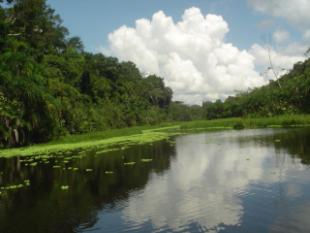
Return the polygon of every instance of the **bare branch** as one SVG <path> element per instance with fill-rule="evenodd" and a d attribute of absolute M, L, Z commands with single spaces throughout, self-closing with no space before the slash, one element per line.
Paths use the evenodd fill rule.
<path fill-rule="evenodd" d="M 267 47 L 269 60 L 270 67 L 268 67 L 268 70 L 272 70 L 276 80 L 280 88 L 282 88 L 281 83 L 280 83 L 278 74 L 275 70 L 271 59 L 270 47 L 269 46 Z"/>

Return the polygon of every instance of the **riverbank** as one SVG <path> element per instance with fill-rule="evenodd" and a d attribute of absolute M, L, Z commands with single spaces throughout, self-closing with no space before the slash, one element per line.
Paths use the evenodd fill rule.
<path fill-rule="evenodd" d="M 197 132 L 220 130 L 225 130 L 249 128 L 269 128 L 292 127 L 297 127 L 310 126 L 310 115 L 284 115 L 284 116 L 257 118 L 232 118 L 212 120 L 207 120 L 184 122 L 173 122 L 163 123 L 159 125 L 151 126 L 142 126 L 120 129 L 112 129 L 101 132 L 95 132 L 86 134 L 65 136 L 45 144 L 39 144 L 26 147 L 0 150 L 0 157 L 28 156 L 71 151 L 87 150 L 94 148 L 103 151 L 107 151 L 126 148 L 128 146 L 135 144 L 151 143 L 157 141 L 163 140 L 176 135 Z"/>

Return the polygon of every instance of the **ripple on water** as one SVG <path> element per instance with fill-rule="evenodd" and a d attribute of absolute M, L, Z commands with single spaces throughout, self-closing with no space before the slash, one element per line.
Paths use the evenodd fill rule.
<path fill-rule="evenodd" d="M 72 229 L 72 232 L 91 232 L 95 233 L 108 232 L 201 232 L 254 232 L 263 233 L 285 232 L 310 233 L 310 171 L 308 163 L 310 154 L 310 131 L 282 130 L 268 130 L 248 130 L 199 134 L 177 137 L 174 144 L 162 142 L 125 148 L 126 150 L 108 152 L 106 155 L 94 156 L 95 150 L 85 152 L 85 156 L 75 158 L 73 154 L 46 156 L 39 158 L 23 158 L 19 163 L 17 159 L 0 160 L 0 186 L 4 187 L 29 180 L 30 187 L 10 191 L 0 195 L 0 232 L 19 233 L 45 232 L 46 229 Z M 70 188 L 66 191 L 60 190 L 62 185 Z M 127 162 L 135 162 L 133 166 L 123 165 Z M 37 166 L 24 166 L 33 163 Z"/>

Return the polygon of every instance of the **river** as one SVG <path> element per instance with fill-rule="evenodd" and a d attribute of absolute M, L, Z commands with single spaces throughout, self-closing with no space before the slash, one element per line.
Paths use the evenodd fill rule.
<path fill-rule="evenodd" d="M 168 140 L 150 144 L 133 146 L 115 151 L 102 153 L 96 149 L 71 153 L 45 155 L 38 157 L 18 157 L 0 160 L 0 233 L 16 233 L 127 232 L 219 232 L 223 233 L 242 232 L 260 233 L 275 232 L 310 233 L 310 128 L 299 129 L 263 129 L 201 133 L 174 137 Z"/>

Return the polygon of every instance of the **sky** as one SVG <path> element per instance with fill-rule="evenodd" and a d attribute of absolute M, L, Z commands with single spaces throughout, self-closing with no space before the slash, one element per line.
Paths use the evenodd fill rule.
<path fill-rule="evenodd" d="M 69 30 L 71 36 L 79 36 L 84 43 L 86 51 L 103 53 L 108 56 L 115 56 L 121 61 L 133 61 L 144 75 L 155 74 L 163 78 L 166 85 L 172 88 L 174 92 L 174 100 L 179 100 L 189 104 L 200 104 L 204 101 L 212 101 L 223 98 L 266 84 L 271 80 L 276 79 L 292 68 L 293 64 L 305 60 L 305 53 L 310 44 L 310 1 L 306 0 L 160 0 L 93 0 L 89 1 L 81 0 L 48 0 L 48 4 L 62 17 L 63 23 Z"/>

